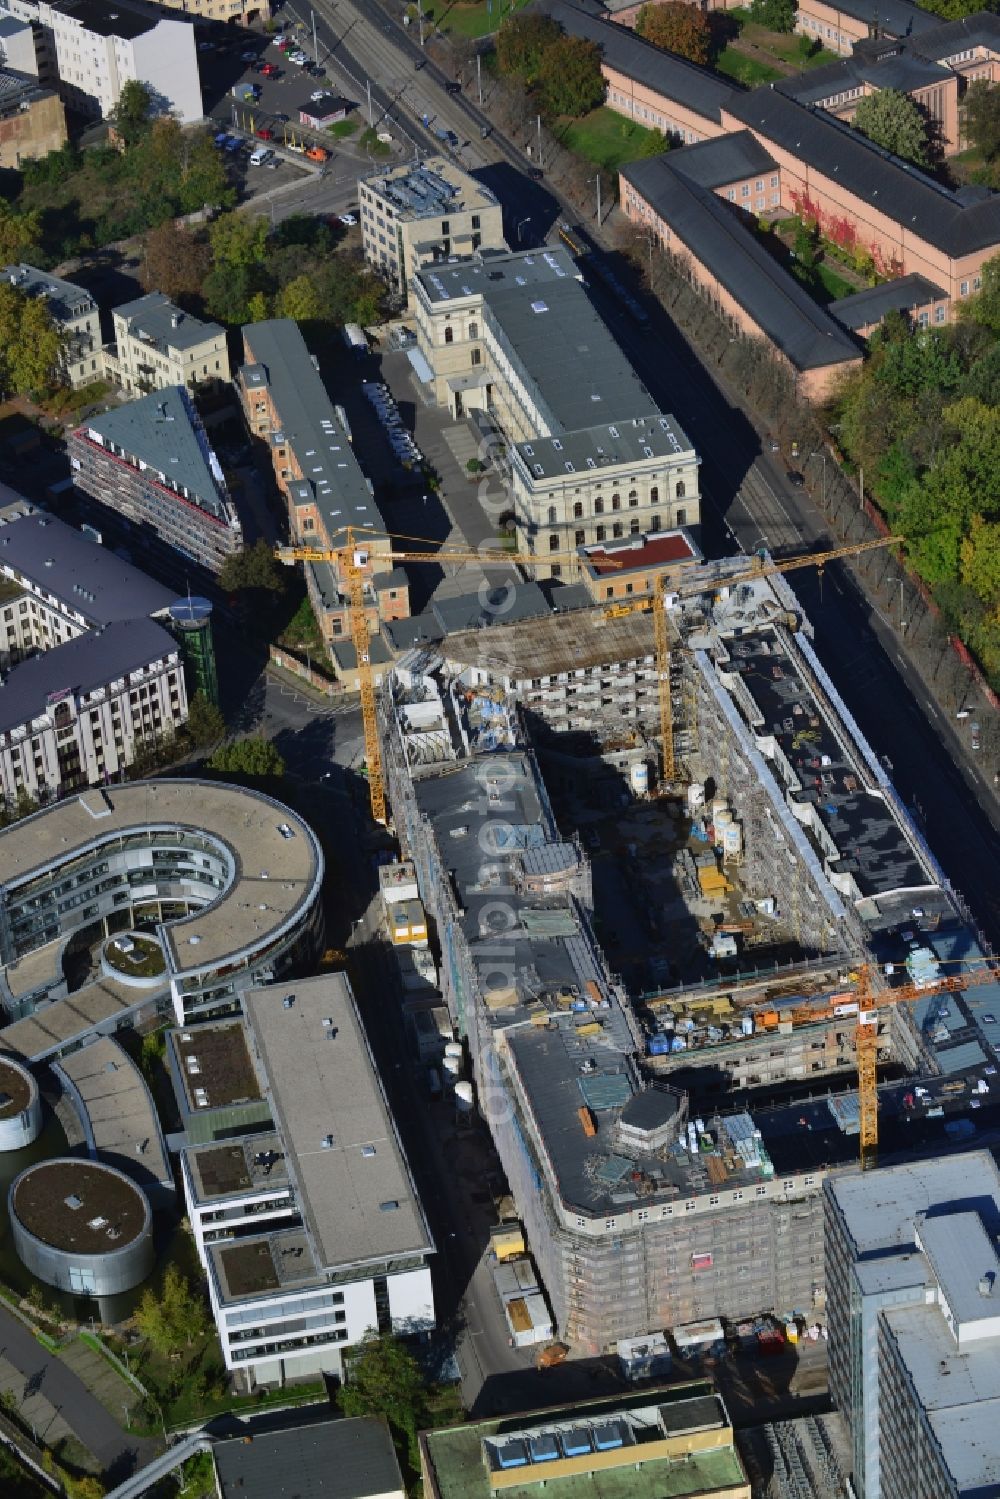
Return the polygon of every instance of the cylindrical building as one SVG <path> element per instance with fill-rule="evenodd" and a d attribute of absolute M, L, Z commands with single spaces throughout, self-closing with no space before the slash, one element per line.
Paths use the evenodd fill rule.
<path fill-rule="evenodd" d="M 28 1069 L 10 1057 L 0 1057 L 0 1152 L 14 1151 L 30 1144 L 40 1133 L 42 1122 L 41 1101 L 37 1082 Z"/>
<path fill-rule="evenodd" d="M 63 1291 L 79 1295 L 108 1296 L 131 1289 L 150 1274 L 154 1261 L 151 1208 L 143 1191 L 122 1172 L 105 1164 L 73 1158 L 56 1158 L 30 1166 L 17 1177 L 10 1188 L 8 1208 L 16 1251 L 28 1270 L 39 1279 Z"/>

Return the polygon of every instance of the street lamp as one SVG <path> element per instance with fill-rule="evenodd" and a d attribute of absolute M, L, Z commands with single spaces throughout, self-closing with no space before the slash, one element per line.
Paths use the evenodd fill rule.
<path fill-rule="evenodd" d="M 599 170 L 594 180 L 596 184 L 597 218 L 597 227 L 600 228 L 601 224 L 602 205 L 601 204 L 601 174 Z"/>
<path fill-rule="evenodd" d="M 905 633 L 906 623 L 904 619 L 904 591 L 905 575 L 902 574 L 886 580 L 891 587 L 898 582 L 900 590 L 899 625 L 900 634 Z"/>
<path fill-rule="evenodd" d="M 826 505 L 826 493 L 827 454 L 823 451 L 819 450 L 815 450 L 809 456 L 809 461 L 814 458 L 820 458 L 822 462 L 822 503 L 825 510 Z"/>

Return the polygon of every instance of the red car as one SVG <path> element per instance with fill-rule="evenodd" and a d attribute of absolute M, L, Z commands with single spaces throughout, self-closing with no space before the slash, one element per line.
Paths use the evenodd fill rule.
<path fill-rule="evenodd" d="M 260 128 L 255 131 L 256 137 L 262 140 L 269 141 L 273 139 L 273 132 L 267 128 Z"/>
<path fill-rule="evenodd" d="M 279 76 L 279 70 L 274 64 L 266 63 L 260 69 L 261 75 L 269 78 L 273 78 Z"/>

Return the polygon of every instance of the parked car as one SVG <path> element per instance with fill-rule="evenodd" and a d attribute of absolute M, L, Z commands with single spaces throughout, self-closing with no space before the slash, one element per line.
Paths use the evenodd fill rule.
<path fill-rule="evenodd" d="M 279 112 L 272 116 L 273 120 L 278 123 L 288 123 L 289 117 L 287 113 Z"/>
<path fill-rule="evenodd" d="M 340 223 L 347 227 L 352 227 L 356 225 L 358 221 L 356 216 L 349 212 L 345 212 L 339 215 Z"/>
<path fill-rule="evenodd" d="M 258 54 L 253 50 L 246 50 L 241 55 L 241 60 L 246 63 L 253 63 L 257 61 Z"/>
<path fill-rule="evenodd" d="M 265 141 L 270 141 L 274 138 L 273 133 L 268 127 L 262 127 L 257 129 L 255 133 L 258 138 Z"/>
<path fill-rule="evenodd" d="M 461 93 L 461 85 L 458 81 L 450 80 L 445 83 L 446 94 L 455 95 Z"/>
<path fill-rule="evenodd" d="M 289 55 L 290 62 L 299 67 L 303 67 L 308 63 L 308 58 L 306 54 L 302 52 L 294 52 Z"/>
<path fill-rule="evenodd" d="M 527 174 L 530 179 L 536 181 L 544 180 L 544 170 L 537 166 L 529 166 L 527 169 Z"/>
<path fill-rule="evenodd" d="M 308 147 L 305 153 L 308 159 L 317 162 L 326 162 L 329 155 L 325 148 L 316 145 Z"/>
<path fill-rule="evenodd" d="M 261 65 L 259 70 L 262 75 L 269 78 L 276 78 L 280 77 L 280 71 L 275 64 L 268 62 Z"/>
<path fill-rule="evenodd" d="M 223 131 L 215 135 L 214 139 L 216 146 L 222 146 L 228 141 L 228 132 Z"/>
<path fill-rule="evenodd" d="M 310 101 L 315 102 L 324 98 L 326 91 L 324 90 L 315 90 L 310 96 Z"/>
<path fill-rule="evenodd" d="M 786 475 L 789 483 L 794 487 L 798 488 L 802 488 L 804 484 L 804 478 L 802 472 L 795 470 L 788 470 Z"/>

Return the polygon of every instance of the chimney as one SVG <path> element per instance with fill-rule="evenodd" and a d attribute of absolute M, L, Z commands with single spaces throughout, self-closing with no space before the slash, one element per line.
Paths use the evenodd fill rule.
<path fill-rule="evenodd" d="M 176 329 L 181 323 L 183 314 L 179 311 L 174 311 L 171 316 L 171 326 Z"/>
<path fill-rule="evenodd" d="M 995 1274 L 991 1270 L 979 1278 L 978 1285 L 978 1290 L 981 1297 L 988 1298 L 992 1297 L 993 1285 Z"/>

